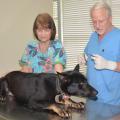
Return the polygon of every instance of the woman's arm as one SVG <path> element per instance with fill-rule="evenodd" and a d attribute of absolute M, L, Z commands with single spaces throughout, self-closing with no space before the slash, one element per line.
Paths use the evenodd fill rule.
<path fill-rule="evenodd" d="M 28 66 L 22 66 L 21 69 L 22 72 L 31 73 L 32 73 L 32 68 Z"/>
<path fill-rule="evenodd" d="M 63 72 L 63 65 L 59 63 L 60 64 L 55 64 L 54 68 L 55 70 L 55 72 L 61 72 L 59 73 Z"/>

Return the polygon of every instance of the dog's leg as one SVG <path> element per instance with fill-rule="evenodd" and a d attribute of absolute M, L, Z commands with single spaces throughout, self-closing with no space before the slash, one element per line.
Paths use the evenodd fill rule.
<path fill-rule="evenodd" d="M 60 116 L 61 117 L 66 117 L 67 118 L 71 116 L 71 115 L 70 111 L 69 111 L 63 107 L 65 107 L 65 106 L 60 104 L 54 103 L 50 103 L 49 101 L 49 103 L 44 101 L 40 101 L 38 102 L 37 100 L 33 99 L 32 98 L 29 102 L 29 107 L 30 109 L 34 109 L 34 110 L 38 111 L 42 109 L 45 110 L 49 110 L 54 112 Z"/>
<path fill-rule="evenodd" d="M 70 118 L 72 114 L 71 115 L 71 111 L 69 111 L 69 109 L 64 108 L 67 106 L 62 105 L 62 106 L 59 104 L 52 104 L 48 106 L 47 109 L 51 110 L 58 114 L 60 117 L 69 118 Z"/>
<path fill-rule="evenodd" d="M 85 104 L 82 102 L 76 102 L 70 99 L 66 100 L 65 99 L 65 104 L 66 104 L 72 108 L 83 110 L 85 109 Z"/>
<path fill-rule="evenodd" d="M 35 93 L 35 95 L 31 96 L 28 102 L 28 106 L 30 109 L 34 109 L 37 110 L 46 108 L 48 105 L 48 103 L 47 105 L 45 100 L 42 100 L 42 97 L 41 100 L 39 95 L 39 99 L 38 101 L 38 97 Z"/>
<path fill-rule="evenodd" d="M 6 108 L 7 112 L 11 112 L 16 106 L 16 103 L 15 98 L 12 92 L 9 90 L 7 82 L 5 84 L 6 98 Z"/>
<path fill-rule="evenodd" d="M 85 105 L 83 104 L 85 103 L 81 102 L 78 103 L 74 101 L 70 98 L 66 98 L 62 97 L 62 99 L 57 100 L 55 99 L 57 103 L 63 104 L 69 107 L 77 109 L 84 110 Z M 58 96 L 57 95 L 57 97 L 58 97 Z"/>
<path fill-rule="evenodd" d="M 6 111 L 9 112 L 13 111 L 15 109 L 16 105 L 15 97 L 12 95 L 7 95 L 6 98 Z"/>

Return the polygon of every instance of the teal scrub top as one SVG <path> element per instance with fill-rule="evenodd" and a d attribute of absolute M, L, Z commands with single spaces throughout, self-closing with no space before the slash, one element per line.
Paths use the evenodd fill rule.
<path fill-rule="evenodd" d="M 32 68 L 32 72 L 35 73 L 47 72 L 48 73 L 52 73 L 56 72 L 54 70 L 54 65 L 57 64 L 62 64 L 65 68 L 66 60 L 66 54 L 62 45 L 61 41 L 59 40 L 57 40 L 51 41 L 49 46 L 46 52 L 44 53 L 40 52 L 39 45 L 39 41 L 37 40 L 33 40 L 29 42 L 28 43 L 22 56 L 20 61 L 19 62 L 21 66 L 26 65 L 31 67 Z"/>
<path fill-rule="evenodd" d="M 120 62 L 120 29 L 114 27 L 110 32 L 106 34 L 102 40 L 98 40 L 98 35 L 95 31 L 91 36 L 90 39 L 85 49 L 85 53 L 88 57 L 87 66 L 87 75 L 88 81 L 97 91 L 98 89 L 98 94 L 97 96 L 99 101 L 110 104 L 116 105 L 120 105 L 120 72 L 118 72 L 110 70 L 105 69 L 103 70 L 99 70 L 95 69 L 94 64 L 95 66 L 93 59 L 92 61 L 91 56 L 94 54 L 98 54 L 108 60 L 114 61 L 116 62 Z"/>

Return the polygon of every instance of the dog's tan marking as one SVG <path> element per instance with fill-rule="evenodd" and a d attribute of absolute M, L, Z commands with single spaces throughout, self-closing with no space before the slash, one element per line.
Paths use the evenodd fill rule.
<path fill-rule="evenodd" d="M 66 109 L 63 109 L 54 104 L 51 105 L 47 108 L 50 110 L 52 110 L 56 113 L 61 117 L 67 117 L 67 118 L 71 117 L 71 112 Z"/>
<path fill-rule="evenodd" d="M 84 109 L 85 106 L 83 102 L 78 102 L 80 103 L 75 102 L 69 98 L 67 99 L 62 99 L 61 101 L 57 101 L 57 103 L 63 104 L 69 107 L 77 109 Z"/>

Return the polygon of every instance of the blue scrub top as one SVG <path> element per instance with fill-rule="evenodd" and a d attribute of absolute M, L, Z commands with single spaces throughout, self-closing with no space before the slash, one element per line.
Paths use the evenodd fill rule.
<path fill-rule="evenodd" d="M 86 120 L 120 120 L 120 105 L 115 106 L 117 105 L 112 105 L 105 103 L 100 102 L 91 100 L 87 100 L 85 106 L 86 104 L 85 108 L 86 106 Z"/>
<path fill-rule="evenodd" d="M 87 66 L 87 73 L 88 81 L 94 88 L 98 90 L 98 101 L 115 105 L 120 105 L 120 72 L 117 72 L 109 70 L 103 69 L 105 70 L 98 70 L 94 68 L 94 62 L 91 58 L 92 55 L 94 54 L 98 54 L 102 56 L 103 57 L 108 60 L 120 62 L 120 29 L 116 28 L 114 28 L 107 34 L 106 34 L 102 40 L 98 40 L 98 35 L 95 31 L 91 36 L 90 39 L 85 49 L 85 55 L 86 53 L 88 57 Z"/>

